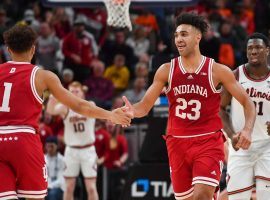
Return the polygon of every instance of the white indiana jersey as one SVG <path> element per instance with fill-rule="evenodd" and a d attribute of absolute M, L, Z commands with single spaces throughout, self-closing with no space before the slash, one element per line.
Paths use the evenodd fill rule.
<path fill-rule="evenodd" d="M 259 80 L 255 80 L 247 76 L 247 74 L 245 65 L 241 65 L 239 68 L 239 82 L 244 88 L 254 103 L 256 108 L 256 119 L 252 135 L 252 141 L 270 140 L 270 136 L 268 136 L 266 122 L 270 120 L 270 73 L 266 78 Z M 239 102 L 234 98 L 232 98 L 231 109 L 231 118 L 233 127 L 235 132 L 240 131 L 244 126 L 245 120 L 243 108 Z"/>
<path fill-rule="evenodd" d="M 94 143 L 95 139 L 95 134 L 94 129 L 95 131 L 95 119 L 93 118 L 88 118 L 73 111 L 74 110 L 69 109 L 66 117 L 64 120 L 64 140 L 66 145 L 71 146 L 83 146 L 85 145 Z"/>

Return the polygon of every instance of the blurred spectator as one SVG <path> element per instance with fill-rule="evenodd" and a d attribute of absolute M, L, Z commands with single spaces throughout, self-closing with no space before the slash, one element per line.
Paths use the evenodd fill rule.
<path fill-rule="evenodd" d="M 164 63 L 170 62 L 172 55 L 170 45 L 165 43 L 164 41 L 160 39 L 157 44 L 156 52 L 155 53 L 152 57 L 150 68 L 151 73 L 155 73 L 156 70 Z"/>
<path fill-rule="evenodd" d="M 240 2 L 239 3 L 238 2 L 234 8 L 234 11 L 233 11 L 236 16 L 240 19 L 240 23 L 243 28 L 245 28 L 245 29 L 249 35 L 253 33 L 255 31 L 254 16 L 254 11 L 253 13 L 251 2 L 248 2 L 251 4 L 244 4 Z M 244 0 L 243 2 L 245 2 Z"/>
<path fill-rule="evenodd" d="M 148 64 L 144 62 L 139 62 L 136 64 L 135 71 L 135 77 L 141 77 L 145 78 L 146 82 L 148 79 L 149 70 L 148 68 Z"/>
<path fill-rule="evenodd" d="M 49 70 L 57 74 L 58 74 L 58 69 L 55 67 L 57 66 L 56 59 L 56 53 L 60 48 L 60 44 L 59 40 L 53 33 L 50 26 L 47 22 L 43 22 L 40 26 L 40 30 L 38 40 L 37 38 L 36 53 L 36 64 L 40 66 L 44 67 L 44 69 Z"/>
<path fill-rule="evenodd" d="M 37 32 L 39 32 L 40 24 L 38 20 L 36 20 L 34 13 L 32 9 L 27 9 L 26 11 L 25 9 L 23 21 L 27 23 L 29 25 Z"/>
<path fill-rule="evenodd" d="M 227 21 L 226 21 L 222 23 L 220 27 L 220 38 L 221 42 L 219 54 L 219 62 L 226 65 L 231 68 L 233 69 L 235 65 L 235 54 L 240 52 L 239 42 L 234 32 L 233 31 L 231 22 Z"/>
<path fill-rule="evenodd" d="M 122 107 L 123 105 L 123 101 L 121 96 L 116 96 L 112 101 L 112 105 L 111 110 Z"/>
<path fill-rule="evenodd" d="M 110 200 L 118 200 L 120 197 L 121 192 L 124 184 L 124 180 L 126 172 L 124 165 L 127 160 L 128 156 L 128 148 L 127 141 L 124 135 L 123 134 L 123 129 L 121 125 L 113 125 L 111 122 L 107 121 L 107 129 L 110 133 L 109 148 L 104 157 L 98 160 L 102 162 L 104 162 L 104 166 L 108 169 L 108 187 L 109 189 L 108 194 L 109 194 L 107 199 Z"/>
<path fill-rule="evenodd" d="M 99 158 L 100 158 L 104 157 L 108 149 L 108 147 L 110 135 L 106 128 L 106 122 L 107 121 L 98 119 L 96 120 L 95 129 L 95 135 L 96 139 L 95 142 L 95 146 L 98 157 Z"/>
<path fill-rule="evenodd" d="M 113 65 L 109 66 L 105 71 L 104 77 L 112 81 L 113 82 L 116 93 L 121 92 L 127 88 L 129 83 L 130 74 L 129 70 L 125 64 L 125 59 L 124 55 L 118 54 L 116 54 L 114 58 L 114 62 Z"/>
<path fill-rule="evenodd" d="M 3 35 L 4 31 L 8 29 L 12 24 L 12 20 L 7 17 L 6 12 L 1 6 L 0 9 L 0 46 L 4 44 Z"/>
<path fill-rule="evenodd" d="M 98 158 L 104 158 L 105 155 L 108 150 L 109 146 L 109 141 L 110 135 L 106 128 L 106 122 L 107 121 L 98 119 L 96 120 L 95 129 L 95 135 L 96 139 L 95 142 L 95 146 Z M 100 199 L 102 199 L 103 189 L 103 184 L 106 184 L 104 183 L 103 182 L 104 178 L 103 177 L 103 167 L 99 161 L 98 159 L 97 161 L 98 165 L 97 176 L 97 188 Z"/>
<path fill-rule="evenodd" d="M 84 83 L 88 88 L 88 92 L 86 93 L 86 97 L 88 100 L 92 100 L 99 106 L 106 108 L 110 108 L 113 95 L 114 91 L 114 87 L 112 81 L 107 79 L 103 77 L 105 68 L 103 61 L 96 60 L 92 62 L 93 75 L 87 79 Z"/>
<path fill-rule="evenodd" d="M 105 153 L 104 158 L 104 166 L 110 169 L 117 168 L 121 168 L 127 160 L 128 156 L 128 150 L 127 141 L 124 135 L 123 134 L 123 129 L 121 125 L 112 125 L 111 122 L 107 121 L 107 126 L 109 133 L 110 131 L 109 150 Z"/>
<path fill-rule="evenodd" d="M 207 32 L 202 39 L 200 43 L 200 49 L 203 55 L 213 58 L 215 61 L 219 62 L 219 54 L 221 43 L 220 39 L 216 36 L 212 28 L 210 27 Z"/>
<path fill-rule="evenodd" d="M 68 69 L 64 69 L 62 72 L 62 85 L 67 89 L 70 83 L 72 83 L 74 79 L 74 74 L 72 70 Z"/>
<path fill-rule="evenodd" d="M 129 68 L 133 68 L 132 67 L 137 61 L 136 57 L 134 55 L 134 51 L 130 46 L 126 44 L 126 36 L 124 30 L 116 30 L 113 34 L 113 38 L 110 38 L 105 41 L 103 46 L 101 47 L 100 56 L 101 60 L 104 61 L 106 66 L 111 65 L 113 62 L 115 55 L 120 54 L 124 55 L 126 59 L 126 64 Z"/>
<path fill-rule="evenodd" d="M 149 39 L 147 37 L 146 32 L 142 26 L 139 26 L 135 28 L 133 35 L 126 40 L 126 44 L 127 44 L 133 48 L 134 52 L 135 55 L 139 58 L 141 54 L 147 54 L 149 52 L 149 48 L 150 44 Z"/>
<path fill-rule="evenodd" d="M 256 0 L 256 2 L 254 10 L 255 18 L 254 17 L 255 23 L 255 27 L 257 32 L 261 32 L 265 34 L 266 35 L 268 35 L 268 31 L 270 27 L 270 20 L 261 20 L 264 19 L 270 19 L 270 5 L 268 0 Z"/>
<path fill-rule="evenodd" d="M 85 26 L 86 20 L 84 16 L 78 16 L 74 22 L 74 30 L 65 37 L 63 41 L 63 53 L 65 57 L 64 68 L 70 68 L 74 73 L 74 80 L 82 82 L 89 77 L 91 71 L 90 66 L 91 68 L 91 63 L 98 53 L 98 48 L 95 40 L 92 34 L 85 30 Z"/>
<path fill-rule="evenodd" d="M 158 32 L 159 30 L 158 24 L 156 19 L 155 15 L 151 14 L 151 11 L 150 13 L 147 9 L 143 10 L 141 14 L 137 17 L 135 18 L 134 23 L 140 26 L 141 26 L 145 27 L 148 33 L 150 33 L 152 31 Z"/>
<path fill-rule="evenodd" d="M 63 173 L 65 168 L 65 164 L 63 156 L 59 153 L 58 152 L 58 142 L 56 137 L 55 136 L 51 136 L 46 139 L 46 146 L 45 144 L 46 152 L 45 159 L 47 167 L 48 173 L 48 194 L 45 199 L 48 200 L 62 200 L 63 198 L 64 184 L 64 178 Z"/>
<path fill-rule="evenodd" d="M 54 26 L 55 33 L 58 38 L 62 39 L 66 36 L 67 36 L 70 31 L 71 31 L 71 27 L 69 19 L 64 8 L 58 7 L 57 9 L 56 7 L 53 13 L 52 22 L 51 21 L 53 28 Z"/>
<path fill-rule="evenodd" d="M 223 19 L 225 20 L 231 17 L 232 13 L 230 9 L 226 6 L 227 0 L 217 0 L 215 4 L 216 8 L 217 6 L 218 12 Z"/>
<path fill-rule="evenodd" d="M 96 8 L 76 8 L 75 12 L 86 15 L 87 17 L 87 29 L 91 31 L 91 33 L 93 33 L 95 37 L 98 42 L 99 46 L 103 44 L 106 38 L 106 34 L 107 22 L 106 24 L 107 16 L 106 9 L 94 7 Z"/>
<path fill-rule="evenodd" d="M 52 120 L 52 116 L 49 114 L 45 112 L 44 111 L 41 117 L 39 125 L 38 132 L 40 136 L 41 141 L 43 145 L 43 147 L 45 147 L 45 143 L 47 138 L 53 135 L 53 132 L 51 126 L 50 127 Z"/>
<path fill-rule="evenodd" d="M 144 95 L 146 91 L 145 89 L 146 83 L 146 81 L 144 77 L 137 77 L 134 82 L 132 88 L 127 90 L 122 94 L 127 97 L 132 104 L 136 103 L 140 101 Z"/>

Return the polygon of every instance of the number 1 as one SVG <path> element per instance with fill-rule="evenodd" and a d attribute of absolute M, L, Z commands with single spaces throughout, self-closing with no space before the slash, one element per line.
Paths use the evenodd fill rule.
<path fill-rule="evenodd" d="M 4 93 L 2 104 L 0 108 L 0 112 L 10 112 L 9 102 L 10 98 L 11 89 L 12 87 L 12 83 L 10 83 L 4 82 L 4 88 L 5 86 Z"/>

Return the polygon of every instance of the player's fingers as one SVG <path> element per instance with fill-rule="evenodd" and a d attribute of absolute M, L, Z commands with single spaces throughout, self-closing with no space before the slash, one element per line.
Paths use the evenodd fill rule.
<path fill-rule="evenodd" d="M 248 139 L 245 139 L 242 146 L 243 149 L 248 149 L 251 143 Z"/>
<path fill-rule="evenodd" d="M 127 107 L 130 108 L 132 108 L 132 106 L 130 102 L 129 101 L 126 96 L 122 96 L 122 99 Z"/>
<path fill-rule="evenodd" d="M 243 137 L 242 139 L 241 134 L 238 135 L 238 140 L 235 146 L 238 148 L 241 148 L 243 141 Z"/>

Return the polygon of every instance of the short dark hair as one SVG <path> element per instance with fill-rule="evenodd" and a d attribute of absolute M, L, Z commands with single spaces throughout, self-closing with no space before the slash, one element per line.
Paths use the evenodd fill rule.
<path fill-rule="evenodd" d="M 263 34 L 258 32 L 254 32 L 253 34 L 248 37 L 246 42 L 247 44 L 248 40 L 253 39 L 262 39 L 266 46 L 267 47 L 269 47 L 269 41 L 268 37 L 267 37 Z"/>
<path fill-rule="evenodd" d="M 198 15 L 194 13 L 182 13 L 176 17 L 175 26 L 175 30 L 179 25 L 183 24 L 187 24 L 192 26 L 199 30 L 202 34 L 205 34 L 207 31 L 209 26 L 207 22 L 206 22 L 204 17 L 200 15 Z"/>
<path fill-rule="evenodd" d="M 22 53 L 28 51 L 35 43 L 37 38 L 37 34 L 36 33 L 30 26 L 23 24 L 16 24 L 11 28 L 4 32 L 3 36 L 4 38 L 5 44 L 13 51 L 17 53 Z"/>

